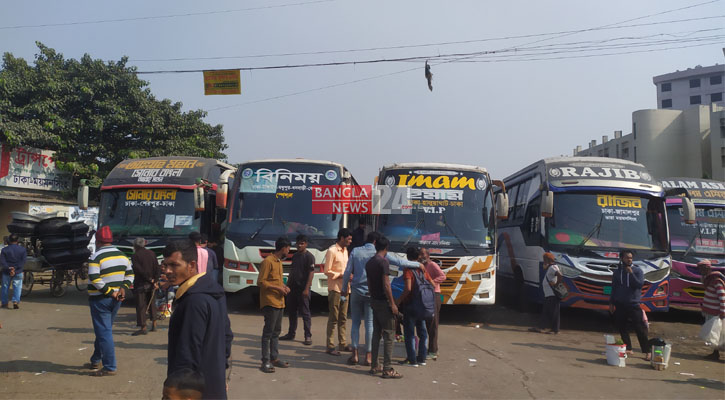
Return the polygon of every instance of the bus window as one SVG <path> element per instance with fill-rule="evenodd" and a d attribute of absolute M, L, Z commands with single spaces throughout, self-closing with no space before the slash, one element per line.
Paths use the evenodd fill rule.
<path fill-rule="evenodd" d="M 515 220 L 515 207 L 516 199 L 519 187 L 519 185 L 518 185 L 511 187 L 508 193 L 509 195 L 509 200 L 508 221 L 512 221 Z"/>

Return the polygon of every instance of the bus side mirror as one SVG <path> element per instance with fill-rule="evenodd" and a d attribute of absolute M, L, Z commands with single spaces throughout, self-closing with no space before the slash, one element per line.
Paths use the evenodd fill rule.
<path fill-rule="evenodd" d="M 696 220 L 696 212 L 694 204 L 690 198 L 685 197 L 682 200 L 683 217 L 686 224 L 695 224 Z"/>
<path fill-rule="evenodd" d="M 553 192 L 549 191 L 540 192 L 542 196 L 541 201 L 541 217 L 553 217 L 553 207 L 554 199 Z"/>
<path fill-rule="evenodd" d="M 89 187 L 84 184 L 78 188 L 78 194 L 77 198 L 78 206 L 81 210 L 86 210 L 88 209 Z"/>
<path fill-rule="evenodd" d="M 205 209 L 204 192 L 204 188 L 200 186 L 196 186 L 194 190 L 194 201 L 195 211 L 204 211 Z"/>
<path fill-rule="evenodd" d="M 508 195 L 504 193 L 498 193 L 496 196 L 496 213 L 497 219 L 502 220 L 508 219 Z"/>

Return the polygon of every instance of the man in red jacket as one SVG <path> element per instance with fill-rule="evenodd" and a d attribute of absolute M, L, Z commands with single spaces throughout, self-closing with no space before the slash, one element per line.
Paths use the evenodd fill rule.
<path fill-rule="evenodd" d="M 712 319 L 719 318 L 721 326 L 725 317 L 725 283 L 723 280 L 723 275 L 719 272 L 712 272 L 710 260 L 702 260 L 697 265 L 703 280 L 705 288 L 705 294 L 701 305 L 701 309 L 706 318 L 705 324 L 708 324 Z M 715 348 L 713 352 L 705 357 L 708 359 L 719 360 L 721 347 L 719 347 L 723 340 L 722 336 L 725 332 L 721 329 L 719 340 L 715 343 L 711 343 Z"/>

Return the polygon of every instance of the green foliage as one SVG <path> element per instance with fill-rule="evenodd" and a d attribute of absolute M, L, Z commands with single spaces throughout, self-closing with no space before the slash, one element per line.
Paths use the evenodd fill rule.
<path fill-rule="evenodd" d="M 74 174 L 74 185 L 80 179 L 87 179 L 94 184 L 100 182 L 116 164 L 125 159 L 172 155 L 205 157 L 226 160 L 222 126 L 203 123 L 206 112 L 201 110 L 181 111 L 182 104 L 165 99 L 160 102 L 152 95 L 147 82 L 139 79 L 135 73 L 136 67 L 126 67 L 126 56 L 117 62 L 94 60 L 87 53 L 80 60 L 66 59 L 54 50 L 36 41 L 39 50 L 33 66 L 9 53 L 3 54 L 3 64 L 0 73 L 0 140 L 14 146 L 24 145 L 56 151 L 57 166 Z"/>

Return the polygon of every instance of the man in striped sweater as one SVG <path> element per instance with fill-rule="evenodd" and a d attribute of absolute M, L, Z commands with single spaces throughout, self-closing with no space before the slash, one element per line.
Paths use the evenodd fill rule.
<path fill-rule="evenodd" d="M 705 288 L 705 294 L 701 305 L 701 309 L 706 318 L 706 322 L 714 318 L 720 318 L 722 324 L 725 317 L 725 284 L 723 275 L 719 272 L 712 272 L 710 260 L 702 260 L 697 265 L 703 280 Z M 711 343 L 716 349 L 709 355 L 705 357 L 708 359 L 719 360 L 720 355 L 719 346 L 723 341 L 722 335 L 725 333 L 721 330 L 719 343 Z"/>
<path fill-rule="evenodd" d="M 125 296 L 125 289 L 129 288 L 134 277 L 130 261 L 124 254 L 111 244 L 113 240 L 112 233 L 108 226 L 103 226 L 96 234 L 96 252 L 92 254 L 89 263 L 89 284 L 88 288 L 90 309 L 95 334 L 94 351 L 88 364 L 92 376 L 107 376 L 116 374 L 115 348 L 112 333 L 112 326 L 116 315 Z"/>

